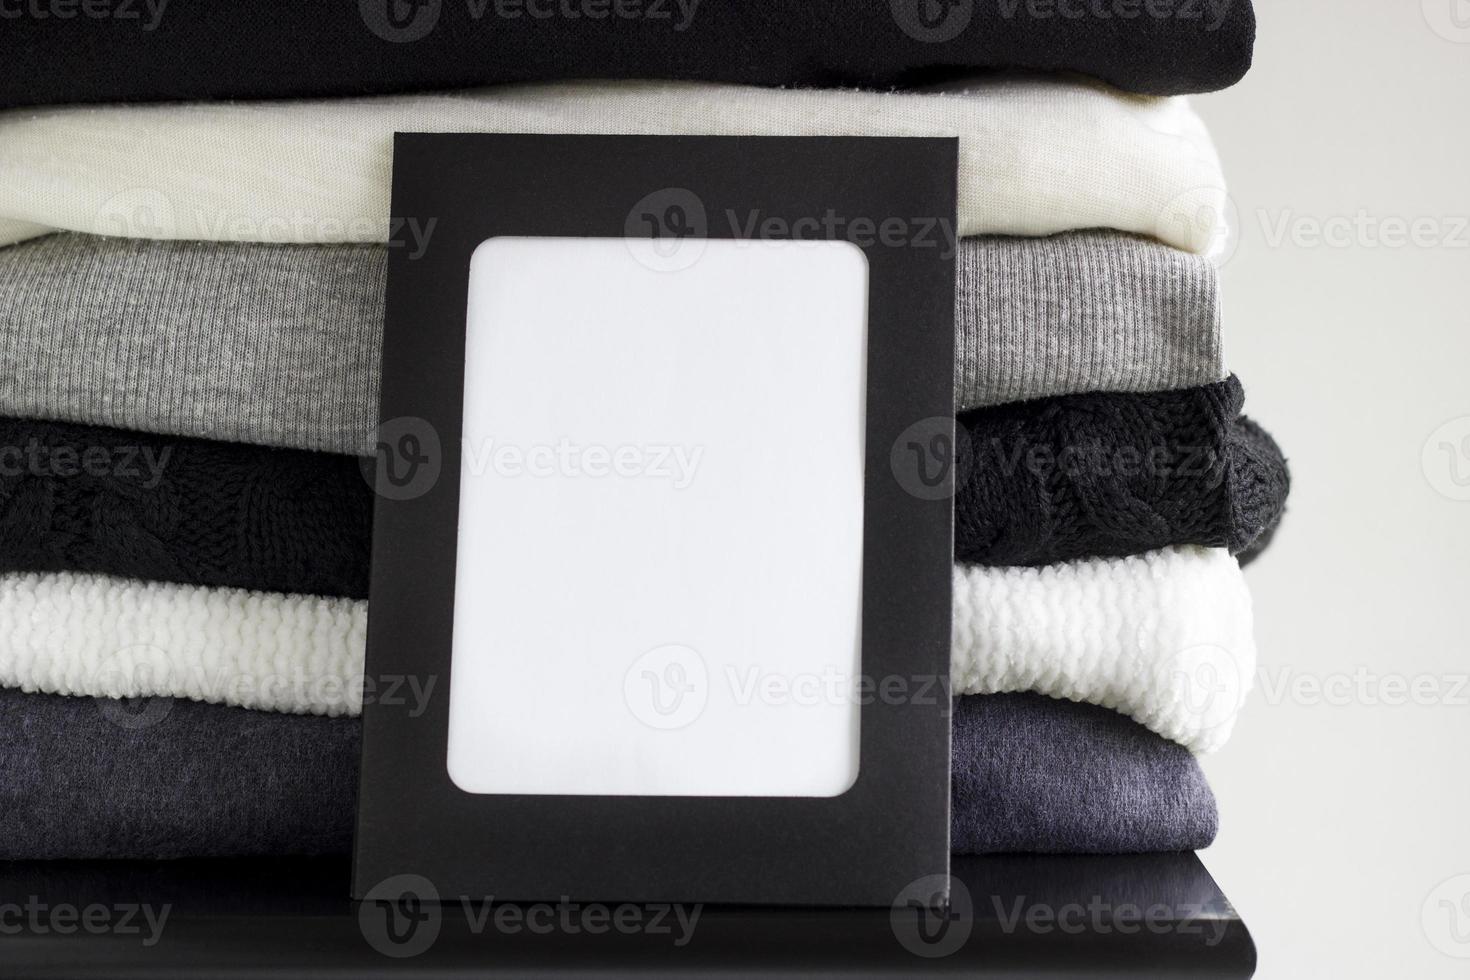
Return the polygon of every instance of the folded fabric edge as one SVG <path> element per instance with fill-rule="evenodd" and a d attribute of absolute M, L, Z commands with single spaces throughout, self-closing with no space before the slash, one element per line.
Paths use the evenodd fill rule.
<path fill-rule="evenodd" d="M 343 853 L 350 847 L 361 721 L 278 714 L 170 698 L 125 700 L 26 693 L 0 689 L 0 789 L 9 804 L 0 818 L 0 859 L 142 859 Z M 1183 748 L 1112 712 L 1030 694 L 961 697 L 955 704 L 951 836 L 954 853 L 1129 853 L 1201 849 L 1213 841 L 1219 820 L 1215 799 L 1195 759 Z M 73 808 L 78 795 L 89 801 L 80 811 Z"/>
<path fill-rule="evenodd" d="M 1070 563 L 1038 569 L 974 569 L 956 565 L 951 678 L 956 694 L 1032 691 L 1116 710 L 1196 752 L 1210 752 L 1225 742 L 1254 668 L 1248 600 L 1237 564 L 1221 549 L 1176 548 L 1133 558 Z M 357 716 L 372 679 L 363 676 L 368 602 L 127 580 L 76 573 L 13 573 L 0 576 L 0 685 L 32 692 L 110 697 L 170 696 L 289 713 Z M 1076 625 L 1036 616 L 1036 610 L 1066 609 Z M 1208 685 L 1223 677 L 1229 682 L 1224 695 Z M 1118 639 L 1132 629 L 1139 639 L 1125 646 Z"/>

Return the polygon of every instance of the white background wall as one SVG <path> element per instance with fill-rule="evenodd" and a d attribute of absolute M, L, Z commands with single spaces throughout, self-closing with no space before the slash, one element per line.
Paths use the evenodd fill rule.
<path fill-rule="evenodd" d="M 1470 503 L 1446 495 L 1470 496 L 1470 416 L 1470 13 L 1465 0 L 1255 0 L 1260 29 L 1254 69 L 1238 87 L 1195 100 L 1222 151 L 1240 236 L 1224 270 L 1227 355 L 1247 388 L 1247 410 L 1276 434 L 1290 458 L 1295 482 L 1288 517 L 1271 550 L 1247 573 L 1256 597 L 1262 668 L 1232 743 L 1205 763 L 1222 808 L 1222 836 L 1203 858 L 1252 928 L 1261 952 L 1261 978 L 1470 978 L 1470 683 Z M 1419 218 L 1420 245 L 1382 243 Z M 1403 703 L 1394 681 L 1420 679 L 1419 704 Z M 1327 222 L 1348 240 L 1330 244 L 1312 232 Z M 1447 421 L 1453 426 L 1435 438 L 1426 463 L 1425 442 Z M 1338 685 L 1321 696 L 1304 686 L 1316 682 Z"/>

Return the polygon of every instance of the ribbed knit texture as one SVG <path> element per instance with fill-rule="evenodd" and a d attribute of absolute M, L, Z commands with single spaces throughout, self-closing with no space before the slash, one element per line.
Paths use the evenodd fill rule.
<path fill-rule="evenodd" d="M 1151 392 L 1208 384 L 1226 378 L 1221 341 L 1217 273 L 1211 261 L 1140 237 L 1093 230 L 1035 239 L 983 237 L 968 240 L 959 255 L 956 300 L 956 405 L 959 410 L 1066 394 L 1098 391 Z"/>
<path fill-rule="evenodd" d="M 187 436 L 364 455 L 374 452 L 387 249 L 377 245 L 279 246 L 153 241 L 60 233 L 0 250 L 0 413 Z M 1216 276 L 1209 261 L 1147 239 L 1096 230 L 1038 238 L 998 236 L 963 239 L 958 257 L 956 399 L 960 409 L 1024 399 L 1091 391 L 1158 391 L 1214 382 L 1223 378 Z"/>
<path fill-rule="evenodd" d="M 920 0 L 658 0 L 390 4 L 387 0 L 298 0 L 270 5 L 268 17 L 253 0 L 142 0 L 100 8 L 116 17 L 87 16 L 93 6 L 54 6 L 51 17 L 23 16 L 17 3 L 0 39 L 0 105 L 217 98 L 284 98 L 381 93 L 506 82 L 579 78 L 684 78 L 786 86 L 866 86 L 884 88 L 985 69 L 1015 67 L 1089 73 L 1132 91 L 1162 94 L 1213 90 L 1235 83 L 1250 66 L 1255 25 L 1251 2 L 1169 3 L 1155 16 L 1154 5 L 1035 4 L 982 1 L 932 3 Z"/>
<path fill-rule="evenodd" d="M 1231 688 L 1243 692 L 1255 667 L 1249 601 L 1238 566 L 1224 551 L 1184 547 L 1124 560 L 1071 563 L 1044 569 L 955 568 L 952 676 L 958 693 L 1032 691 L 1111 707 L 1200 752 L 1222 744 L 1240 704 L 1199 688 L 1228 667 L 1245 679 Z M 294 713 L 357 714 L 361 709 L 367 602 L 183 586 L 66 573 L 0 575 L 0 685 L 50 693 L 111 697 L 170 696 Z"/>
<path fill-rule="evenodd" d="M 1053 78 L 977 80 L 966 92 L 876 93 L 822 90 L 773 90 L 677 83 L 618 83 L 515 87 L 428 96 L 305 102 L 62 108 L 42 113 L 10 111 L 0 115 L 0 245 L 33 236 L 48 228 L 142 238 L 282 242 L 399 242 L 413 252 L 423 237 L 406 225 L 390 236 L 389 188 L 393 132 L 458 132 L 758 135 L 951 136 L 959 138 L 958 234 L 1042 235 L 1098 227 L 1148 234 L 1181 248 L 1201 252 L 1219 240 L 1226 193 L 1220 163 L 1203 123 L 1185 100 L 1126 97 L 1100 85 Z M 708 221 L 729 224 L 726 214 L 715 209 Z"/>
<path fill-rule="evenodd" d="M 269 246 L 153 241 L 61 233 L 0 250 L 0 415 L 68 421 L 174 435 L 371 456 L 377 419 L 387 251 L 382 245 Z"/>
<path fill-rule="evenodd" d="M 0 860 L 129 859 L 346 854 L 352 843 L 361 726 L 356 720 L 297 717 L 169 699 L 130 702 L 59 697 L 0 690 Z M 954 713 L 952 845 L 955 852 L 1132 852 L 1201 849 L 1213 841 L 1217 820 L 1215 800 L 1190 753 L 1111 712 L 1031 695 L 960 698 Z"/>
<path fill-rule="evenodd" d="M 1214 841 L 1218 825 L 1216 801 L 1195 758 L 1182 746 L 1160 738 L 1118 714 L 1090 705 L 1074 705 L 1033 694 L 960 697 L 955 702 L 952 736 L 952 850 L 956 853 L 1124 853 L 1205 849 Z"/>
<path fill-rule="evenodd" d="M 957 422 L 960 449 L 955 508 L 955 560 L 990 565 L 1042 565 L 1077 558 L 1123 556 L 1172 545 L 1193 544 L 1244 550 L 1281 517 L 1290 486 L 1287 465 L 1279 448 L 1256 424 L 1238 417 L 1245 397 L 1234 376 L 1221 383 L 1177 391 L 1140 394 L 1092 393 L 1004 405 L 962 413 Z"/>
<path fill-rule="evenodd" d="M 0 571 L 89 572 L 198 585 L 366 598 L 368 591 L 372 522 L 372 491 L 359 461 L 354 457 L 162 436 L 106 428 L 0 418 Z"/>
<path fill-rule="evenodd" d="M 1237 562 L 1223 550 L 1185 546 L 1122 559 L 1077 561 L 1040 568 L 955 567 L 953 593 L 952 677 L 956 694 L 982 694 L 1029 691 L 1109 707 L 1200 754 L 1217 750 L 1225 743 L 1253 682 L 1256 661 L 1250 596 Z"/>

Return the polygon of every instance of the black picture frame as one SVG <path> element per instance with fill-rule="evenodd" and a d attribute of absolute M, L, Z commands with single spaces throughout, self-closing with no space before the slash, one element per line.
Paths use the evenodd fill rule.
<path fill-rule="evenodd" d="M 443 899 L 658 901 L 791 905 L 888 906 L 916 881 L 948 872 L 952 504 L 946 444 L 952 447 L 957 140 L 928 138 L 555 136 L 401 133 L 395 139 L 389 264 L 361 780 L 352 890 L 358 899 L 397 874 L 422 875 Z M 848 239 L 863 250 L 869 263 L 867 419 L 863 572 L 862 697 L 859 777 L 848 793 L 832 798 L 733 798 L 473 795 L 456 788 L 446 770 L 468 273 L 474 248 L 494 236 L 629 237 L 660 232 L 658 202 L 672 190 L 695 197 L 704 215 L 662 233 L 729 239 L 746 234 Z M 411 676 L 435 683 L 427 702 L 387 696 L 394 679 Z"/>

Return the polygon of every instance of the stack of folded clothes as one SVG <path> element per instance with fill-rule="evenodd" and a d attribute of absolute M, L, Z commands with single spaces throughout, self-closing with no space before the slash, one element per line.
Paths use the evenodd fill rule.
<path fill-rule="evenodd" d="M 1225 742 L 1255 669 L 1250 604 L 1237 557 L 1260 547 L 1283 511 L 1288 477 L 1280 449 L 1242 413 L 1242 387 L 1223 365 L 1216 270 L 1203 252 L 1218 238 L 1225 194 L 1219 160 L 1200 120 L 1180 96 L 1230 85 L 1248 68 L 1255 22 L 1243 1 L 1203 19 L 1155 14 L 1102 21 L 1011 5 L 755 0 L 617 5 L 618 19 L 570 16 L 588 5 L 290 4 L 265 16 L 242 0 L 162 7 L 153 29 L 74 36 L 42 18 L 10 22 L 0 49 L 0 538 L 0 858 L 116 858 L 333 854 L 349 850 L 354 814 L 372 507 L 361 458 L 374 452 L 387 248 L 392 135 L 396 130 L 478 132 L 954 136 L 960 140 L 956 406 L 960 448 L 955 507 L 953 844 L 957 852 L 1131 852 L 1204 848 L 1216 834 L 1216 804 L 1194 757 Z"/>

